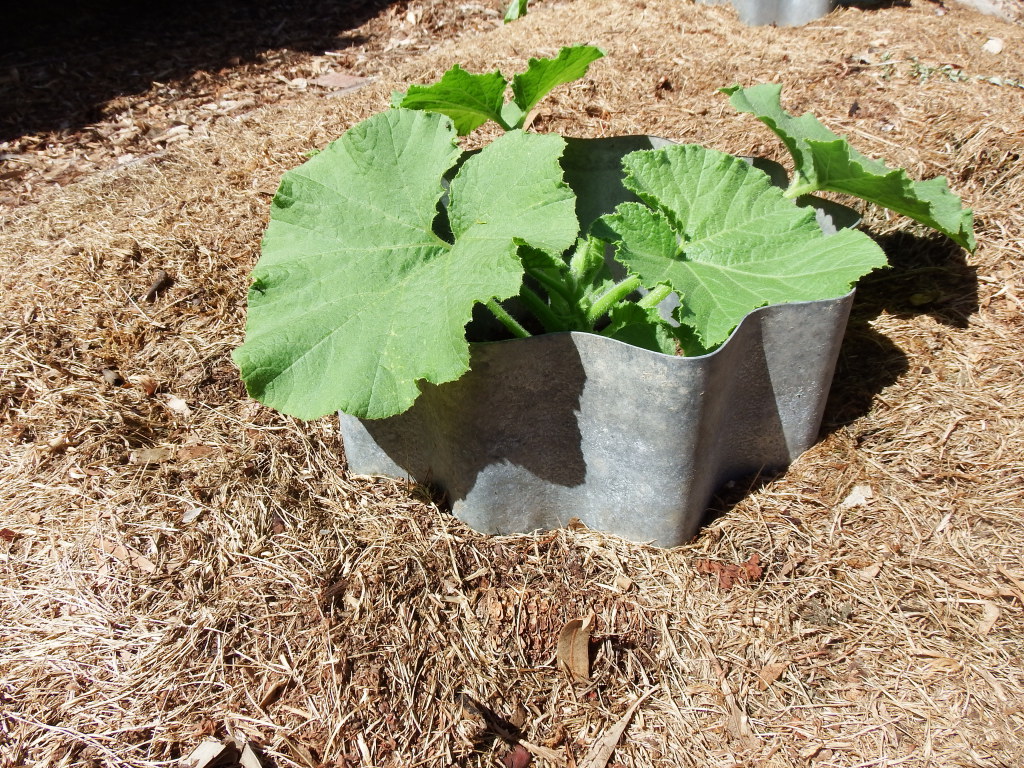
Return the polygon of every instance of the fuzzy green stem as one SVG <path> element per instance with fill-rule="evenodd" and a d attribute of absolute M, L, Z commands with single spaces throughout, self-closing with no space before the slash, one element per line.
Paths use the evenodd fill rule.
<path fill-rule="evenodd" d="M 567 270 L 562 271 L 559 276 L 553 276 L 543 269 L 533 270 L 526 266 L 526 274 L 538 282 L 546 291 L 551 300 L 550 304 L 554 306 L 554 316 L 564 318 L 558 321 L 566 330 L 588 330 L 593 326 L 587 319 L 587 313 L 585 307 L 581 306 L 582 298 L 575 288 L 575 284 Z"/>
<path fill-rule="evenodd" d="M 542 269 L 531 269 L 526 266 L 525 273 L 541 284 L 550 295 L 556 295 L 568 304 L 572 304 L 574 299 L 568 287 L 562 280 L 550 276 Z"/>
<path fill-rule="evenodd" d="M 666 285 L 658 285 L 636 303 L 644 309 L 649 309 L 655 307 L 671 295 L 672 289 Z"/>
<path fill-rule="evenodd" d="M 813 193 L 820 190 L 818 186 L 808 181 L 802 173 L 796 172 L 788 188 L 783 192 L 783 196 L 788 199 L 796 199 L 804 195 Z"/>
<path fill-rule="evenodd" d="M 495 299 L 490 299 L 486 302 L 486 306 L 491 312 L 512 334 L 518 338 L 527 338 L 532 335 L 502 307 Z"/>
<path fill-rule="evenodd" d="M 587 313 L 587 321 L 592 326 L 616 304 L 638 288 L 640 287 L 640 279 L 632 276 L 615 285 L 593 303 Z"/>
<path fill-rule="evenodd" d="M 570 273 L 579 286 L 593 282 L 597 273 L 604 265 L 604 254 L 607 243 L 593 236 L 589 236 L 585 241 L 579 242 L 569 262 Z"/>
<path fill-rule="evenodd" d="M 557 332 L 571 330 L 552 310 L 549 305 L 528 287 L 524 286 L 521 290 L 520 297 L 526 307 L 542 324 L 547 332 Z"/>

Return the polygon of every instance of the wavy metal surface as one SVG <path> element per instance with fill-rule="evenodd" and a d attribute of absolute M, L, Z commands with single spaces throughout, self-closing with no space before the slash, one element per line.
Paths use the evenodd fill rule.
<path fill-rule="evenodd" d="M 587 333 L 563 333 L 472 345 L 471 370 L 458 381 L 439 386 L 427 385 L 411 410 L 389 419 L 364 421 L 341 414 L 342 435 L 351 473 L 411 479 L 444 490 L 455 514 L 482 533 L 511 533 L 559 527 L 576 516 L 589 526 L 635 540 L 673 547 L 689 540 L 697 530 L 713 492 L 726 481 L 762 470 L 782 469 L 815 442 L 852 301 L 853 293 L 836 299 L 764 307 L 749 314 L 720 349 L 701 357 L 673 357 Z M 577 212 L 584 230 L 596 216 L 633 197 L 621 184 L 621 157 L 632 150 L 662 147 L 672 142 L 652 137 L 628 136 L 589 140 L 569 140 L 563 163 L 566 179 L 578 195 Z M 815 200 L 819 223 L 826 232 L 857 223 L 855 211 Z M 778 165 L 752 161 L 784 186 L 785 174 Z"/>
<path fill-rule="evenodd" d="M 385 420 L 365 421 L 342 415 L 341 426 L 350 472 L 408 478 L 443 489 L 455 514 L 481 533 L 512 533 L 559 527 L 576 516 L 591 528 L 662 546 L 679 546 L 695 534 L 713 492 L 727 481 L 765 469 L 782 469 L 816 441 L 853 294 L 839 299 L 765 307 L 747 316 L 726 344 L 708 356 L 692 358 L 672 357 L 587 333 L 566 333 L 474 345 L 470 372 L 457 382 L 427 388 L 410 411 Z"/>

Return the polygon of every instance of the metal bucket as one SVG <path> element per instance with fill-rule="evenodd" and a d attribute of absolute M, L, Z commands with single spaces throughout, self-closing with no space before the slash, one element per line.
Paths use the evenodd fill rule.
<path fill-rule="evenodd" d="M 439 386 L 427 385 L 411 410 L 389 419 L 363 421 L 343 414 L 341 425 L 350 472 L 411 479 L 443 489 L 456 515 L 481 533 L 512 533 L 559 527 L 576 516 L 591 528 L 662 546 L 678 546 L 694 536 L 714 491 L 726 481 L 761 470 L 783 468 L 815 442 L 853 294 L 840 299 L 765 307 L 747 316 L 726 344 L 708 356 L 692 358 L 672 357 L 587 333 L 564 333 L 473 345 L 470 371 L 458 381 Z"/>
<path fill-rule="evenodd" d="M 760 25 L 797 26 L 810 22 L 825 15 L 838 6 L 837 0 L 697 0 L 703 4 L 730 4 L 734 6 L 742 22 L 749 25 Z"/>
<path fill-rule="evenodd" d="M 341 430 L 351 473 L 406 478 L 443 490 L 457 516 L 482 533 L 512 533 L 559 527 L 575 516 L 592 528 L 666 547 L 685 543 L 695 534 L 713 492 L 726 481 L 762 470 L 781 470 L 815 442 L 852 301 L 853 294 L 834 299 L 763 307 L 749 314 L 720 349 L 701 357 L 672 357 L 589 333 L 563 333 L 471 345 L 471 370 L 456 382 L 424 386 L 411 410 L 384 420 L 361 420 L 341 414 Z M 671 143 L 651 136 L 570 141 L 563 163 L 567 180 L 578 194 L 577 211 L 583 226 L 632 196 L 621 185 L 621 157 L 629 151 Z M 839 205 L 819 210 L 819 222 L 826 231 L 855 222 L 857 214 Z M 779 166 L 767 169 L 779 177 Z"/>

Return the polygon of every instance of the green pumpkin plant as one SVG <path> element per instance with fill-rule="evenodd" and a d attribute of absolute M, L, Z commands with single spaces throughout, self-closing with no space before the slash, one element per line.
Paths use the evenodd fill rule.
<path fill-rule="evenodd" d="M 577 191 L 568 186 L 561 163 L 567 142 L 562 136 L 524 131 L 530 112 L 552 88 L 582 77 L 602 51 L 577 45 L 550 59 L 534 59 L 510 83 L 498 72 L 472 75 L 455 65 L 433 86 L 415 86 L 394 98 L 392 107 L 352 127 L 339 139 L 282 178 L 250 289 L 246 342 L 233 354 L 251 396 L 281 411 L 307 420 L 340 410 L 361 418 L 386 418 L 409 409 L 423 384 L 455 381 L 469 369 L 470 349 L 465 330 L 477 307 L 484 307 L 515 337 L 535 332 L 587 331 L 670 354 L 704 354 L 716 349 L 751 310 L 771 304 L 834 298 L 846 294 L 861 276 L 886 265 L 885 254 L 868 235 L 854 228 L 824 234 L 811 208 L 798 204 L 813 192 L 830 191 L 853 195 L 922 222 L 972 251 L 975 246 L 971 215 L 941 177 L 921 182 L 862 155 L 809 114 L 794 118 L 780 107 L 780 85 L 723 88 L 736 109 L 753 114 L 777 134 L 792 156 L 795 168 L 789 188 L 775 187 L 765 172 L 738 157 L 693 144 L 633 152 L 623 159 L 623 185 L 635 197 L 581 229 L 576 210 Z M 488 121 L 496 122 L 505 132 L 478 152 L 463 152 L 457 140 Z M 678 305 L 669 318 L 658 307 L 672 293 Z M 614 271 L 605 252 L 614 252 Z"/>

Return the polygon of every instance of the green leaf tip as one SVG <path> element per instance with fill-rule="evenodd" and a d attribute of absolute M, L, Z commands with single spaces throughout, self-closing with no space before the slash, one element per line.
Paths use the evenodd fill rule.
<path fill-rule="evenodd" d="M 467 135 L 490 119 L 504 125 L 501 114 L 507 82 L 499 71 L 483 74 L 469 73 L 457 64 L 444 73 L 440 81 L 430 86 L 412 85 L 403 96 L 396 92 L 393 96 L 392 107 L 443 113 L 452 119 L 459 135 Z"/>
<path fill-rule="evenodd" d="M 528 11 L 529 0 L 511 0 L 507 8 L 502 21 L 507 24 L 520 18 L 526 15 Z"/>
<path fill-rule="evenodd" d="M 588 71 L 590 64 L 604 56 L 605 52 L 596 46 L 582 45 L 562 48 L 555 58 L 530 58 L 526 72 L 514 76 L 512 86 L 514 101 L 526 115 L 552 90 L 559 85 L 569 83 L 584 77 Z"/>
<path fill-rule="evenodd" d="M 907 216 L 947 236 L 959 245 L 973 252 L 976 248 L 972 210 L 962 206 L 961 198 L 949 190 L 948 183 L 943 176 L 916 183 L 902 169 L 891 169 L 880 161 L 868 158 L 850 146 L 846 139 L 832 132 L 809 113 L 794 118 L 781 107 L 781 84 L 767 83 L 744 88 L 736 84 L 719 90 L 729 96 L 731 105 L 739 111 L 752 114 L 771 129 L 785 145 L 794 159 L 795 173 L 789 196 L 794 197 L 823 190 L 849 194 Z"/>

